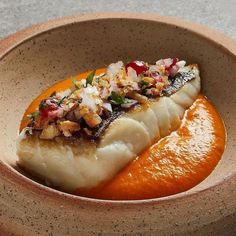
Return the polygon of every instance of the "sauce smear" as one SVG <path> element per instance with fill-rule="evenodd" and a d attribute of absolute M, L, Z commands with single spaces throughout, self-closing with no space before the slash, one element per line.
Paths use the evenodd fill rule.
<path fill-rule="evenodd" d="M 205 179 L 213 170 L 222 156 L 225 145 L 225 132 L 223 123 L 219 115 L 215 109 L 204 96 L 200 95 L 191 107 L 186 113 L 181 125 L 177 130 L 154 144 L 142 153 L 111 180 L 107 183 L 101 185 L 93 189 L 88 190 L 84 189 L 80 189 L 76 193 L 83 196 L 103 199 L 122 200 L 133 200 L 154 198 L 166 196 L 185 191 L 193 187 Z"/>

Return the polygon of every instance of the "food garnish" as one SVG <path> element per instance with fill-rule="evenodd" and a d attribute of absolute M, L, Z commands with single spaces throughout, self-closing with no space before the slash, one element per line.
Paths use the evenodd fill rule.
<path fill-rule="evenodd" d="M 40 139 L 52 139 L 58 136 L 70 137 L 74 135 L 79 136 L 85 136 L 92 139 L 98 135 L 93 135 L 98 130 L 105 130 L 98 127 L 105 127 L 109 120 L 114 117 L 113 113 L 120 114 L 129 110 L 138 105 L 148 105 L 149 101 L 157 99 L 163 95 L 168 96 L 176 91 L 188 81 L 194 78 L 194 74 L 190 72 L 181 72 L 181 68 L 185 67 L 185 61 L 180 61 L 177 57 L 158 60 L 155 64 L 151 65 L 142 61 L 131 61 L 125 65 L 122 61 L 110 64 L 105 73 L 95 76 L 96 70 L 89 73 L 87 77 L 81 80 L 72 79 L 73 88 L 60 92 L 54 92 L 47 98 L 42 100 L 37 110 L 28 116 L 30 120 L 28 127 L 32 129 L 30 133 L 39 132 Z M 103 133 L 99 132 L 100 136 Z"/>

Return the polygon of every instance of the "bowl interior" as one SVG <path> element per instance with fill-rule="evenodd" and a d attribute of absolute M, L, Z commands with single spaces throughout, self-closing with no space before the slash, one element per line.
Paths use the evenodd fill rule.
<path fill-rule="evenodd" d="M 236 128 L 235 124 L 236 108 L 236 61 L 234 56 L 224 48 L 209 39 L 198 34 L 180 27 L 155 21 L 132 19 L 99 19 L 69 24 L 40 34 L 25 41 L 13 49 L 0 60 L 0 109 L 1 113 L 0 120 L 0 129 L 1 133 L 0 146 L 1 159 L 16 169 L 16 139 L 20 121 L 25 109 L 34 98 L 50 85 L 72 75 L 92 69 L 102 67 L 118 60 L 129 60 L 136 59 L 153 62 L 160 58 L 177 57 L 184 59 L 189 63 L 198 63 L 200 67 L 202 80 L 203 92 L 213 103 L 217 108 L 225 123 L 228 137 L 226 149 L 220 163 L 208 178 L 188 192 L 204 189 L 222 180 L 236 169 L 236 160 L 234 152 L 236 146 Z"/>

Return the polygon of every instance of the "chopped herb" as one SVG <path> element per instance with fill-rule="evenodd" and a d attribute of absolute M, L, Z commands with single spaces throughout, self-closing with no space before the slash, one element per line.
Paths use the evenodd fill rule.
<path fill-rule="evenodd" d="M 143 80 L 140 81 L 141 86 L 148 86 L 149 84 L 147 81 Z"/>
<path fill-rule="evenodd" d="M 100 74 L 99 75 L 94 77 L 95 80 L 98 84 L 99 82 L 99 80 L 106 74 L 104 73 Z"/>
<path fill-rule="evenodd" d="M 57 101 L 57 105 L 60 106 L 64 99 L 68 97 L 64 96 L 63 98 Z"/>
<path fill-rule="evenodd" d="M 126 58 L 123 60 L 124 64 L 124 65 L 129 64 L 132 60 L 130 58 Z"/>
<path fill-rule="evenodd" d="M 47 107 L 49 105 L 46 104 L 46 100 L 42 100 L 39 105 L 39 110 L 43 110 L 42 109 Z"/>
<path fill-rule="evenodd" d="M 93 71 L 87 76 L 86 81 L 86 86 L 88 84 L 92 84 L 92 83 L 96 70 Z"/>
<path fill-rule="evenodd" d="M 140 73 L 142 74 L 139 74 L 139 76 L 142 80 L 143 77 L 145 77 L 144 73 Z"/>
<path fill-rule="evenodd" d="M 32 119 L 34 119 L 39 116 L 39 111 L 38 110 L 34 112 L 28 115 L 27 114 L 27 118 Z"/>
<path fill-rule="evenodd" d="M 111 99 L 110 102 L 115 105 L 120 105 L 126 103 L 126 98 L 123 96 L 117 94 L 116 92 L 112 91 L 111 93 L 111 97 L 110 95 Z"/>

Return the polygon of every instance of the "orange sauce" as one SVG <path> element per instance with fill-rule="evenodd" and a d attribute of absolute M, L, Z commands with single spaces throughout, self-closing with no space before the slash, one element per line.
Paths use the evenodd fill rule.
<path fill-rule="evenodd" d="M 150 146 L 116 175 L 113 179 L 94 188 L 89 190 L 83 189 L 78 189 L 75 194 L 94 198 L 120 200 L 157 198 L 170 195 L 185 191 L 195 186 L 207 177 L 213 170 L 222 156 L 225 145 L 225 131 L 223 123 L 218 113 L 208 100 L 200 94 L 197 99 L 186 113 L 179 128 L 174 132 Z M 25 120 L 27 115 L 35 110 L 42 99 L 48 96 L 55 91 L 61 91 L 73 86 L 70 78 L 54 85 L 45 91 L 33 101 L 26 111 L 23 118 L 20 128 L 21 131 L 27 124 Z M 86 78 L 87 72 L 74 77 L 77 79 Z M 99 69 L 96 74 L 104 73 L 104 69 Z"/>

